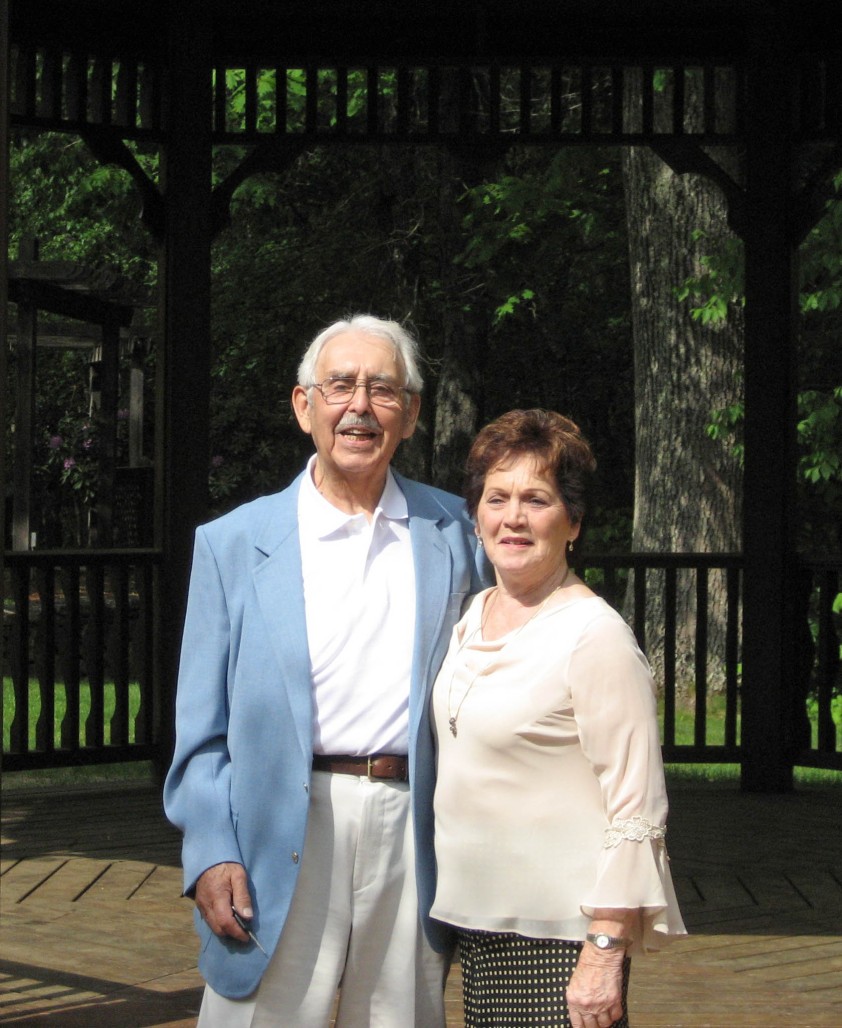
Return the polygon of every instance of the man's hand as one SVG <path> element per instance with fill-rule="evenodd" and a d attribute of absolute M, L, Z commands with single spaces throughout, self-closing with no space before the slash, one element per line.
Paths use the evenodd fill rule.
<path fill-rule="evenodd" d="M 195 903 L 202 917 L 214 933 L 220 937 L 229 936 L 246 943 L 250 937 L 239 926 L 233 916 L 232 905 L 247 922 L 253 915 L 245 868 L 240 863 L 220 863 L 207 869 L 197 880 L 195 892 Z"/>

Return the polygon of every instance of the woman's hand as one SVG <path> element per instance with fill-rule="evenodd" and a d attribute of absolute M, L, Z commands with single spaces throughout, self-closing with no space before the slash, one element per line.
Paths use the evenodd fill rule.
<path fill-rule="evenodd" d="M 585 942 L 578 962 L 567 989 L 567 1002 L 572 1028 L 608 1028 L 623 1016 L 623 1006 L 622 999 L 624 950 L 620 949 L 602 952 L 589 942 Z"/>
<path fill-rule="evenodd" d="M 585 940 L 576 968 L 569 983 L 566 996 L 572 1028 L 608 1028 L 623 1016 L 623 967 L 626 950 L 621 947 L 604 950 Z M 603 933 L 619 939 L 632 939 L 639 929 L 639 911 L 631 909 L 600 908 L 593 911 L 593 918 L 589 926 L 589 933 Z"/>

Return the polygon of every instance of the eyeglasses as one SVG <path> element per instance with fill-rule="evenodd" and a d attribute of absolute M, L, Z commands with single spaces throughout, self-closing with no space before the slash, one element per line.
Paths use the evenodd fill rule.
<path fill-rule="evenodd" d="M 398 386 L 382 380 L 358 380 L 350 376 L 329 378 L 320 383 L 313 383 L 312 387 L 318 389 L 327 404 L 336 405 L 350 402 L 360 387 L 365 389 L 369 399 L 372 404 L 383 407 L 397 407 L 401 405 L 401 394 L 409 391 L 403 386 Z"/>

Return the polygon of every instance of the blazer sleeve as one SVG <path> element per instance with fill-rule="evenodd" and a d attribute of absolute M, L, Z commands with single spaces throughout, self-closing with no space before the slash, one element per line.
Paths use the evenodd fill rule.
<path fill-rule="evenodd" d="M 196 534 L 179 670 L 176 706 L 176 741 L 173 761 L 164 786 L 164 806 L 168 819 L 183 832 L 184 891 L 190 895 L 203 871 L 220 862 L 242 862 L 231 814 L 230 797 L 230 758 L 227 742 L 229 708 L 227 686 L 230 646 L 230 620 L 224 587 L 219 568 L 205 529 L 200 527 Z"/>

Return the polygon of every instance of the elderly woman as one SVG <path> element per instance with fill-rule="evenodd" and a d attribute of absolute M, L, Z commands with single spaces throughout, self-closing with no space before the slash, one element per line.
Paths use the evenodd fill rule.
<path fill-rule="evenodd" d="M 685 934 L 673 889 L 664 841 L 667 807 L 653 682 L 649 666 L 624 620 L 577 577 L 567 560 L 581 529 L 586 481 L 596 466 L 589 446 L 574 422 L 552 411 L 511 411 L 483 429 L 474 442 L 467 463 L 466 498 L 480 540 L 495 570 L 497 585 L 478 594 L 454 630 L 447 658 L 434 686 L 433 709 L 438 748 L 438 782 L 435 795 L 435 842 L 439 881 L 431 915 L 456 929 L 462 960 L 466 1026 L 570 1026 L 576 1028 L 627 1026 L 626 997 L 631 954 L 657 948 L 664 936 Z"/>

